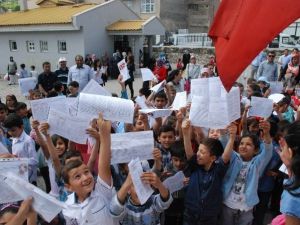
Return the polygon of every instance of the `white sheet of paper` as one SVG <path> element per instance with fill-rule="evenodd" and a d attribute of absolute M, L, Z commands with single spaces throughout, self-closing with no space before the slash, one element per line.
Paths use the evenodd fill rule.
<path fill-rule="evenodd" d="M 7 173 L 8 172 L 12 173 L 17 176 L 22 177 L 20 178 L 28 182 L 28 159 L 24 158 L 14 158 L 4 159 L 0 158 L 0 172 L 1 178 L 0 187 L 1 193 L 6 193 L 0 195 L 0 204 L 19 201 L 23 199 L 22 198 L 4 182 L 2 181 Z"/>
<path fill-rule="evenodd" d="M 90 120 L 85 118 L 75 117 L 71 117 L 67 114 L 62 113 L 53 109 L 50 109 L 48 119 L 48 124 L 50 125 L 49 132 L 52 134 L 56 134 L 66 138 L 76 143 L 85 144 L 86 144 L 87 138 L 88 138 L 88 134 L 86 134 L 86 129 L 89 128 L 89 124 Z"/>
<path fill-rule="evenodd" d="M 149 89 L 151 90 L 156 93 L 157 93 L 164 89 L 164 87 L 166 83 L 165 79 L 164 81 L 161 82 Z"/>
<path fill-rule="evenodd" d="M 154 148 L 154 144 L 153 131 L 140 131 L 142 132 L 137 132 L 119 133 L 111 135 L 111 149 L 112 155 L 111 160 L 111 164 L 126 163 L 130 162 L 133 159 L 137 157 L 142 160 L 154 159 L 152 153 Z"/>
<path fill-rule="evenodd" d="M 78 107 L 79 97 L 70 97 L 66 99 L 67 104 L 68 108 L 69 115 L 74 117 L 74 116 L 78 115 L 77 114 Z"/>
<path fill-rule="evenodd" d="M 176 93 L 176 95 L 172 105 L 172 109 L 175 110 L 179 110 L 183 107 L 186 107 L 187 103 L 187 94 L 184 90 L 184 92 L 180 92 Z"/>
<path fill-rule="evenodd" d="M 9 185 L 11 189 L 18 193 L 19 196 L 23 199 L 25 199 L 29 197 L 33 197 L 33 203 L 32 205 L 35 211 L 40 215 L 48 222 L 52 221 L 55 216 L 59 214 L 65 206 L 65 204 L 61 202 L 60 202 L 53 197 L 47 194 L 40 189 L 18 177 L 13 174 L 9 173 L 5 176 L 4 182 L 8 185 Z"/>
<path fill-rule="evenodd" d="M 144 204 L 149 198 L 153 193 L 154 191 L 149 184 L 146 184 L 142 182 L 141 178 L 140 178 L 143 172 L 141 161 L 137 158 L 133 160 L 128 164 L 130 174 L 139 200 L 141 204 Z"/>
<path fill-rule="evenodd" d="M 0 142 L 0 154 L 9 153 L 8 149 Z"/>
<path fill-rule="evenodd" d="M 277 93 L 281 94 L 283 90 L 283 82 L 272 81 L 274 82 L 270 82 L 269 81 L 270 85 L 271 94 L 275 94 Z"/>
<path fill-rule="evenodd" d="M 93 79 L 92 78 L 89 82 L 84 88 L 81 92 L 81 93 L 92 94 L 98 95 L 111 96 L 111 94 L 108 90 L 104 88 L 100 85 Z"/>
<path fill-rule="evenodd" d="M 184 187 L 184 179 L 185 177 L 182 171 L 179 171 L 174 175 L 170 177 L 167 178 L 163 183 L 165 186 L 170 192 L 171 193 L 173 193 L 180 190 Z"/>
<path fill-rule="evenodd" d="M 222 84 L 219 78 L 216 78 L 204 78 L 195 80 L 192 80 L 193 88 L 192 102 L 189 117 L 191 121 L 192 125 L 200 127 L 212 128 L 217 129 L 222 129 L 240 117 L 240 94 L 238 88 L 232 88 L 228 94 Z M 200 82 L 197 80 L 201 80 Z"/>
<path fill-rule="evenodd" d="M 277 104 L 279 102 L 285 97 L 283 94 L 271 94 L 268 98 L 269 100 L 270 98 L 273 102 Z"/>
<path fill-rule="evenodd" d="M 66 98 L 65 96 L 56 96 L 58 97 L 53 97 L 49 98 L 34 100 L 30 101 L 33 117 L 34 119 L 39 121 L 40 122 L 46 122 L 48 117 L 48 112 L 49 114 L 50 107 L 66 113 L 68 113 L 67 103 Z"/>
<path fill-rule="evenodd" d="M 283 174 L 284 173 L 288 175 L 288 170 L 285 164 L 282 164 L 279 169 L 279 172 L 280 170 Z"/>
<path fill-rule="evenodd" d="M 19 84 L 19 87 L 21 92 L 23 96 L 29 96 L 29 90 L 33 90 L 36 87 L 37 83 L 37 79 L 34 77 L 31 77 L 27 78 L 22 78 L 18 80 Z"/>
<path fill-rule="evenodd" d="M 96 95 L 87 94 L 81 93 L 79 97 L 78 112 L 78 116 L 86 117 L 90 119 L 93 117 L 98 118 L 99 113 L 102 112 L 104 117 L 104 119 L 108 120 L 128 123 L 133 124 L 134 109 L 134 105 L 133 101 L 125 99 L 106 96 Z"/>
<path fill-rule="evenodd" d="M 137 96 L 135 100 L 135 101 L 139 106 L 141 109 L 145 109 L 150 108 L 146 105 L 145 101 L 146 103 L 146 99 L 144 95 L 142 96 Z"/>
<path fill-rule="evenodd" d="M 124 82 L 130 78 L 129 72 L 127 66 L 127 64 L 124 58 L 122 61 L 120 61 L 117 65 L 121 75 L 123 76 L 122 82 Z"/>
<path fill-rule="evenodd" d="M 155 77 L 152 71 L 148 68 L 142 68 L 140 69 L 141 71 L 143 81 L 152 81 Z"/>
<path fill-rule="evenodd" d="M 251 106 L 249 110 L 248 116 L 256 116 L 264 118 L 267 118 L 271 116 L 273 109 L 273 101 L 269 99 L 261 97 L 256 97 L 252 96 L 251 99 Z"/>
<path fill-rule="evenodd" d="M 147 114 L 153 118 L 156 119 L 154 118 L 166 117 L 170 116 L 172 114 L 173 110 L 169 109 L 160 109 L 151 108 L 147 109 L 140 109 L 139 112 L 142 113 Z"/>

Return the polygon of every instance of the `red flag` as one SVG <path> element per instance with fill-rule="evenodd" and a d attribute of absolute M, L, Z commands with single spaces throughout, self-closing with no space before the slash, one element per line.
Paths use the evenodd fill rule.
<path fill-rule="evenodd" d="M 209 32 L 209 36 L 213 39 L 215 45 L 218 70 L 223 84 L 226 89 L 230 90 L 233 84 L 245 69 L 258 54 L 262 50 L 286 27 L 300 17 L 300 0 L 222 0 L 212 25 Z"/>

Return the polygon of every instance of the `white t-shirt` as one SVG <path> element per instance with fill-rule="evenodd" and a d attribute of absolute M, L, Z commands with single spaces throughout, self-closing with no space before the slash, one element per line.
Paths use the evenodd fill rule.
<path fill-rule="evenodd" d="M 250 162 L 243 162 L 242 168 L 239 173 L 232 188 L 228 197 L 225 201 L 224 204 L 229 207 L 233 209 L 244 211 L 248 211 L 252 209 L 252 207 L 247 206 L 246 202 L 245 189 L 246 181 Z"/>
<path fill-rule="evenodd" d="M 94 189 L 88 198 L 85 199 L 82 203 L 76 202 L 75 193 L 70 194 L 66 203 L 67 207 L 63 211 L 64 218 L 66 219 L 66 225 L 97 225 L 102 224 L 109 225 L 118 224 L 118 221 L 115 221 L 110 212 L 110 204 L 113 199 L 115 192 L 114 187 L 107 184 L 98 176 L 96 184 Z"/>

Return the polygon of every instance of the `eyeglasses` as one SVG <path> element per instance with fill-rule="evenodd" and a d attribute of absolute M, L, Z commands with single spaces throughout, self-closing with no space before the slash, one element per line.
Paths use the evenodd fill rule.
<path fill-rule="evenodd" d="M 276 56 L 274 55 L 268 55 L 268 57 L 274 58 Z"/>

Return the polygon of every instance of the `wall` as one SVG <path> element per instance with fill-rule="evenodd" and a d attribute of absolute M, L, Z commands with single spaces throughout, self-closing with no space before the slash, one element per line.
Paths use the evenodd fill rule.
<path fill-rule="evenodd" d="M 139 19 L 139 17 L 132 11 L 125 6 L 122 2 L 118 1 L 114 1 L 112 2 L 107 2 L 102 5 L 92 9 L 85 13 L 81 14 L 76 17 L 76 24 L 79 26 L 83 26 L 85 50 L 85 54 L 94 53 L 99 57 L 99 56 L 103 55 L 106 50 L 111 56 L 113 52 L 113 36 L 109 36 L 106 31 L 106 26 L 107 26 L 121 19 L 126 20 L 130 20 Z"/>
<path fill-rule="evenodd" d="M 18 65 L 18 69 L 21 62 L 25 64 L 27 69 L 30 69 L 30 65 L 35 65 L 38 72 L 42 72 L 42 63 L 45 61 L 49 61 L 52 65 L 52 71 L 56 70 L 58 62 L 58 58 L 62 56 L 67 58 L 69 67 L 74 64 L 74 59 L 75 55 L 84 53 L 83 39 L 82 35 L 82 31 L 59 31 L 54 32 L 13 32 L 1 33 L 0 38 L 0 47 L 1 51 L 0 58 L 0 74 L 6 74 L 7 65 L 10 56 L 13 56 L 15 60 Z M 67 53 L 58 53 L 58 40 L 67 40 Z M 48 41 L 48 52 L 40 52 L 39 40 Z M 13 40 L 17 42 L 18 51 L 10 52 L 9 44 L 9 40 Z M 26 42 L 28 40 L 35 42 L 35 52 L 28 52 Z"/>

